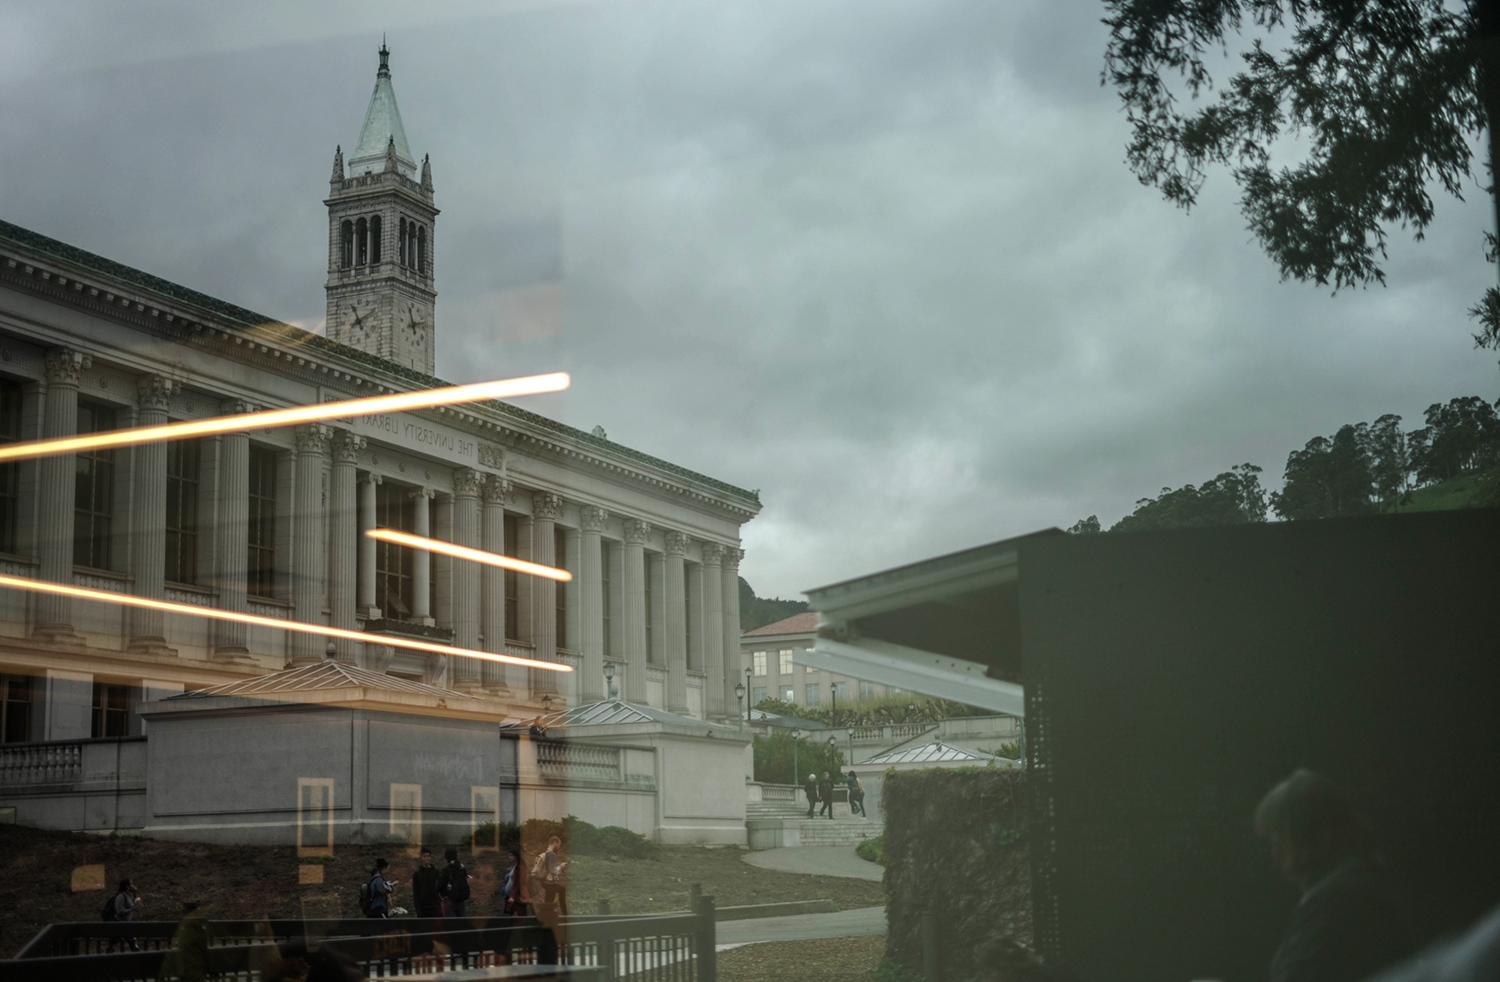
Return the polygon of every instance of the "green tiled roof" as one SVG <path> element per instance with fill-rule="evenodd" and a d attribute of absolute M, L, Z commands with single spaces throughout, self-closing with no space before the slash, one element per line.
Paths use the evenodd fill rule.
<path fill-rule="evenodd" d="M 19 226 L 0 219 L 0 238 L 25 248 L 89 270 L 207 312 L 219 320 L 280 336 L 287 343 L 326 353 L 398 377 L 418 388 L 444 387 L 455 384 L 318 335 Z M 723 482 L 535 413 L 494 399 L 473 403 L 519 423 L 685 478 L 759 506 L 759 494 Z"/>

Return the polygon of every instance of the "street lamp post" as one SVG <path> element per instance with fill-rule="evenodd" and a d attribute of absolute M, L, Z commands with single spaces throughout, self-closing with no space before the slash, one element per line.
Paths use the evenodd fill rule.
<path fill-rule="evenodd" d="M 606 682 L 606 696 L 611 699 L 616 696 L 617 690 L 613 682 L 615 671 L 615 667 L 613 663 L 607 663 L 604 667 L 604 674 Z"/>
<path fill-rule="evenodd" d="M 737 683 L 735 690 L 738 705 L 740 707 L 737 714 L 739 719 L 739 731 L 743 734 L 744 724 L 744 717 L 743 704 L 746 692 L 746 686 L 742 683 Z"/>
<path fill-rule="evenodd" d="M 792 732 L 794 761 L 793 774 L 793 784 L 796 785 L 800 780 L 800 770 L 798 766 L 798 745 L 801 735 L 800 728 L 794 728 Z"/>

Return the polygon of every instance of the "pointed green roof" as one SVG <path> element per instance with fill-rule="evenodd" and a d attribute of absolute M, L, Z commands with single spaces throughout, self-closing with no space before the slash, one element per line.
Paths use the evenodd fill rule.
<path fill-rule="evenodd" d="M 389 50 L 382 44 L 377 78 L 357 145 L 349 160 L 349 176 L 353 177 L 364 173 L 384 171 L 388 147 L 393 141 L 395 148 L 398 172 L 409 178 L 416 180 L 416 164 L 410 150 L 393 90 L 388 62 Z"/>

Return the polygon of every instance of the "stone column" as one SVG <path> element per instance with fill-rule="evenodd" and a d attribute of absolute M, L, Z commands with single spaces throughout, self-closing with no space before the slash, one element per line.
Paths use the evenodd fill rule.
<path fill-rule="evenodd" d="M 687 663 L 689 670 L 701 673 L 704 669 L 703 616 L 703 567 L 701 563 L 686 563 L 687 643 Z M 706 703 L 701 708 L 706 710 Z"/>
<path fill-rule="evenodd" d="M 733 547 L 727 547 L 724 553 L 722 573 L 723 643 L 724 667 L 723 685 L 726 713 L 733 714 L 738 711 L 734 690 L 737 683 L 745 683 L 742 666 L 738 578 L 738 565 L 743 556 L 743 550 Z M 747 685 L 743 706 L 748 709 L 750 694 Z"/>
<path fill-rule="evenodd" d="M 722 597 L 723 583 L 722 565 L 725 549 L 722 545 L 712 542 L 703 544 L 703 622 L 702 631 L 704 654 L 705 687 L 704 691 L 705 713 L 710 720 L 723 720 L 727 718 L 724 696 L 725 690 L 723 683 L 725 675 L 723 651 L 724 638 Z"/>
<path fill-rule="evenodd" d="M 356 610 L 357 594 L 359 520 L 357 505 L 357 456 L 366 445 L 366 439 L 341 430 L 335 432 L 332 439 L 333 462 L 330 480 L 328 519 L 330 523 L 328 588 L 331 626 L 345 630 L 357 630 Z M 355 642 L 337 642 L 338 660 L 345 663 L 358 663 Z"/>
<path fill-rule="evenodd" d="M 583 506 L 580 510 L 581 535 L 578 562 L 578 586 L 580 634 L 579 645 L 582 657 L 581 702 L 587 705 L 605 699 L 603 671 L 604 655 L 601 533 L 608 515 L 605 509 L 595 506 Z"/>
<path fill-rule="evenodd" d="M 220 609 L 242 613 L 247 612 L 248 542 L 248 493 L 249 439 L 247 431 L 223 435 L 217 523 L 219 567 L 215 573 Z M 242 623 L 220 620 L 215 627 L 215 658 L 231 659 L 248 655 L 247 626 Z M 254 406 L 239 400 L 226 400 L 220 404 L 221 415 L 238 415 L 254 411 Z"/>
<path fill-rule="evenodd" d="M 624 523 L 623 610 L 625 675 L 621 689 L 625 701 L 641 705 L 648 703 L 647 647 L 645 625 L 645 587 L 644 542 L 650 530 L 650 524 L 640 519 L 626 519 Z"/>
<path fill-rule="evenodd" d="M 537 660 L 556 661 L 556 581 L 545 577 L 532 577 L 533 615 L 532 620 L 534 653 Z M 556 566 L 554 533 L 556 517 L 560 514 L 563 498 L 550 492 L 537 491 L 533 494 L 532 561 L 542 565 Z M 534 695 L 556 692 L 555 672 L 534 669 L 531 673 L 531 687 Z"/>
<path fill-rule="evenodd" d="M 431 553 L 424 549 L 413 549 L 412 554 L 412 593 L 411 620 L 419 625 L 434 626 L 434 620 L 431 610 Z M 431 538 L 431 502 L 435 492 L 431 489 L 416 489 L 410 493 L 413 504 L 413 534 L 426 538 Z"/>
<path fill-rule="evenodd" d="M 670 712 L 688 715 L 687 696 L 686 610 L 684 557 L 689 539 L 686 534 L 678 531 L 667 531 L 665 535 L 664 582 L 665 589 L 664 648 L 667 671 L 667 707 Z"/>
<path fill-rule="evenodd" d="M 376 571 L 376 542 L 367 533 L 377 527 L 377 499 L 378 487 L 382 482 L 382 476 L 371 473 L 367 473 L 360 478 L 358 500 L 359 510 L 357 551 L 359 560 L 356 609 L 357 616 L 368 621 L 380 619 L 383 613 L 377 606 Z"/>
<path fill-rule="evenodd" d="M 75 456 L 67 454 L 40 458 L 37 547 L 40 579 L 71 585 L 73 568 L 75 493 Z M 91 356 L 67 349 L 53 349 L 47 353 L 45 360 L 46 387 L 41 437 L 48 439 L 75 436 L 77 423 L 77 397 L 82 372 L 91 366 Z M 67 640 L 75 637 L 71 621 L 71 598 L 40 593 L 35 600 L 35 634 L 42 639 Z"/>
<path fill-rule="evenodd" d="M 505 570 L 499 567 L 485 565 L 480 571 L 480 617 L 484 651 L 503 654 L 505 650 Z M 505 551 L 504 524 L 504 508 L 512 488 L 511 481 L 491 474 L 484 485 L 482 528 L 482 549 L 492 554 L 503 555 Z M 481 666 L 481 680 L 484 688 L 497 694 L 508 694 L 505 663 L 486 661 Z"/>
<path fill-rule="evenodd" d="M 134 445 L 132 566 L 133 592 L 139 596 L 157 599 L 165 598 L 164 580 L 166 543 L 167 447 L 166 442 L 157 441 Z M 174 383 L 163 376 L 149 375 L 140 377 L 137 384 L 139 412 L 137 425 L 143 428 L 165 425 Z M 132 608 L 129 615 L 130 629 L 129 649 L 167 653 L 164 631 L 164 613 L 159 610 Z"/>
<path fill-rule="evenodd" d="M 296 428 L 295 436 L 296 448 L 295 501 L 297 533 L 294 539 L 292 593 L 296 620 L 307 623 L 321 623 L 325 565 L 328 551 L 323 507 L 323 464 L 328 454 L 331 432 L 327 425 L 310 424 Z M 311 633 L 297 632 L 291 636 L 292 663 L 297 666 L 323 660 L 325 640 Z"/>
<path fill-rule="evenodd" d="M 453 622 L 455 646 L 479 651 L 481 619 L 481 565 L 471 560 L 454 558 L 452 562 L 453 590 Z M 481 505 L 480 498 L 487 475 L 473 469 L 465 468 L 454 472 L 455 495 L 453 509 L 453 544 L 475 549 L 481 548 Z M 476 689 L 481 683 L 481 660 L 467 657 L 457 657 L 452 667 L 451 684 L 454 689 Z"/>

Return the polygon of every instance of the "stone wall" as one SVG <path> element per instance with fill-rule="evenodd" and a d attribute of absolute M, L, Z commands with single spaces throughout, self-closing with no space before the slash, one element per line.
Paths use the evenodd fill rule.
<path fill-rule="evenodd" d="M 912 972 L 922 971 L 922 916 L 933 914 L 943 978 L 952 981 L 976 976 L 975 952 L 986 940 L 1005 935 L 1029 947 L 1032 936 L 1025 771 L 989 768 L 888 771 L 883 780 L 888 933 L 887 957 Z"/>

